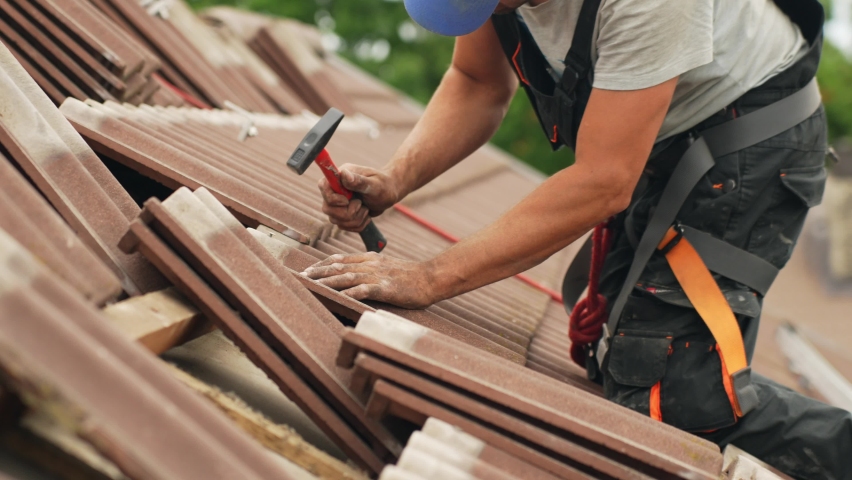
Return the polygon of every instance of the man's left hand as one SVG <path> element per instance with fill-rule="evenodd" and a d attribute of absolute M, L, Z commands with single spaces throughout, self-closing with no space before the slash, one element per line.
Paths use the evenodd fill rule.
<path fill-rule="evenodd" d="M 434 282 L 432 278 L 431 268 L 425 263 L 397 259 L 372 252 L 360 254 L 348 255 L 334 255 L 304 270 L 304 275 L 357 300 L 372 300 L 396 305 L 404 308 L 415 309 L 425 308 L 437 300 L 433 291 Z"/>

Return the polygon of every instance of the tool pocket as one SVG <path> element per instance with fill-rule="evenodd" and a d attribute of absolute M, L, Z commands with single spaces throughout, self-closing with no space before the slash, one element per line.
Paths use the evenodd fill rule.
<path fill-rule="evenodd" d="M 791 150 L 776 150 L 768 149 L 760 154 L 749 155 L 748 161 L 750 167 L 759 166 L 761 161 L 768 161 L 774 163 L 792 163 L 793 166 L 776 169 L 763 183 L 756 179 L 759 186 L 751 191 L 753 199 L 741 215 L 743 219 L 754 219 L 746 249 L 750 252 L 760 256 L 781 269 L 789 259 L 804 224 L 805 217 L 809 209 L 822 203 L 825 188 L 826 176 L 823 151 L 799 152 Z M 760 188 L 772 194 L 759 194 Z"/>
<path fill-rule="evenodd" d="M 715 342 L 677 340 L 673 342 L 669 362 L 668 374 L 662 379 L 660 390 L 661 406 L 663 421 L 680 429 L 699 432 L 717 429 L 733 425 L 736 421 L 734 410 L 724 382 L 721 359 L 717 351 Z"/>
<path fill-rule="evenodd" d="M 721 361 L 713 342 L 673 340 L 669 337 L 627 330 L 621 332 L 612 339 L 607 368 L 608 374 L 605 380 L 605 393 L 609 399 L 624 406 L 681 429 L 689 431 L 706 431 L 731 426 L 737 421 L 723 381 Z"/>
<path fill-rule="evenodd" d="M 722 364 L 713 339 L 696 312 L 691 308 L 665 302 L 653 296 L 634 293 L 628 300 L 622 319 L 623 326 L 612 339 L 608 355 L 604 365 L 604 390 L 608 399 L 633 410 L 684 430 L 699 432 L 721 428 L 734 424 L 736 419 L 722 376 Z"/>
<path fill-rule="evenodd" d="M 660 382 L 666 374 L 667 362 L 672 337 L 666 333 L 651 332 L 640 330 L 621 330 L 613 339 L 604 366 L 604 388 L 607 398 L 621 405 L 661 421 L 660 410 Z"/>
<path fill-rule="evenodd" d="M 671 336 L 640 331 L 624 330 L 614 337 L 610 349 L 609 371 L 614 381 L 624 386 L 650 388 L 662 379 L 665 374 L 669 349 L 672 340 Z"/>
<path fill-rule="evenodd" d="M 786 189 L 791 192 L 797 197 L 809 208 L 819 205 L 822 201 L 825 188 L 826 176 L 826 171 L 823 165 L 817 166 L 782 169 L 780 175 L 781 180 Z"/>

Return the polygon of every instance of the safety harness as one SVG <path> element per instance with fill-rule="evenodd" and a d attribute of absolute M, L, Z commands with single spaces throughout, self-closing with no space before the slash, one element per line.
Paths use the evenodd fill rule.
<path fill-rule="evenodd" d="M 630 238 L 635 251 L 626 279 L 607 316 L 605 300 L 597 293 L 598 275 L 609 244 L 606 225 L 600 225 L 581 249 L 565 276 L 562 293 L 566 309 L 571 316 L 572 359 L 587 369 L 592 379 L 602 367 L 628 298 L 655 250 L 664 255 L 686 297 L 712 333 L 721 362 L 723 384 L 736 417 L 740 418 L 758 405 L 757 393 L 751 382 L 751 373 L 739 324 L 727 299 L 714 278 L 714 273 L 745 285 L 764 296 L 778 274 L 778 269 L 766 260 L 696 229 L 680 224 L 677 217 L 687 198 L 699 181 L 715 164 L 714 159 L 752 146 L 794 127 L 814 114 L 822 102 L 816 80 L 812 79 L 804 88 L 764 108 L 699 132 L 692 132 L 665 149 L 670 156 L 674 152 L 675 165 L 641 239 Z M 492 20 L 504 50 L 530 99 L 554 151 L 563 146 L 574 148 L 579 127 L 591 90 L 591 43 L 600 0 L 584 0 L 571 47 L 565 58 L 565 74 L 557 81 L 546 59 L 516 15 L 493 16 Z M 775 0 L 776 4 L 797 23 L 813 49 L 821 48 L 824 11 L 817 0 Z M 661 420 L 659 398 L 660 386 L 659 382 L 651 390 L 650 415 Z M 632 208 L 624 216 L 625 226 L 632 227 Z M 633 199 L 640 195 L 647 178 L 642 178 Z M 578 299 L 588 285 L 590 294 L 578 305 Z M 635 235 L 633 228 L 625 228 L 626 233 Z"/>
<path fill-rule="evenodd" d="M 575 149 L 577 132 L 592 90 L 591 80 L 592 68 L 591 52 L 594 26 L 601 0 L 585 0 L 581 8 L 578 24 L 572 39 L 572 44 L 564 60 L 565 69 L 559 80 L 527 29 L 514 14 L 492 16 L 492 20 L 503 48 L 533 106 L 542 127 L 553 149 L 557 150 L 563 146 Z"/>

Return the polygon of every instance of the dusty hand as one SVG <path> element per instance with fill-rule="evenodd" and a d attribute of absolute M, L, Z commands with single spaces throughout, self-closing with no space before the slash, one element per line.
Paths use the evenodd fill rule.
<path fill-rule="evenodd" d="M 343 186 L 353 192 L 360 194 L 360 199 L 349 200 L 344 196 L 334 192 L 325 178 L 321 178 L 318 185 L 323 197 L 323 212 L 328 215 L 331 222 L 344 230 L 359 232 L 365 228 L 370 218 L 381 214 L 399 200 L 397 189 L 390 177 L 381 171 L 366 167 L 346 163 L 339 168 L 341 182 Z"/>
<path fill-rule="evenodd" d="M 411 309 L 425 308 L 435 302 L 433 275 L 430 268 L 423 263 L 402 260 L 370 252 L 361 254 L 347 255 L 334 255 L 306 269 L 302 274 L 358 300 L 374 300 Z"/>

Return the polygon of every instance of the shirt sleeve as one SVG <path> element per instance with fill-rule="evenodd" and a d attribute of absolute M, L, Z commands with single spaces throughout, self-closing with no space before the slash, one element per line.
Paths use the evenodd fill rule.
<path fill-rule="evenodd" d="M 600 13 L 593 87 L 610 90 L 637 90 L 655 86 L 691 70 L 713 61 L 713 38 L 714 0 L 609 0 L 603 2 Z"/>

